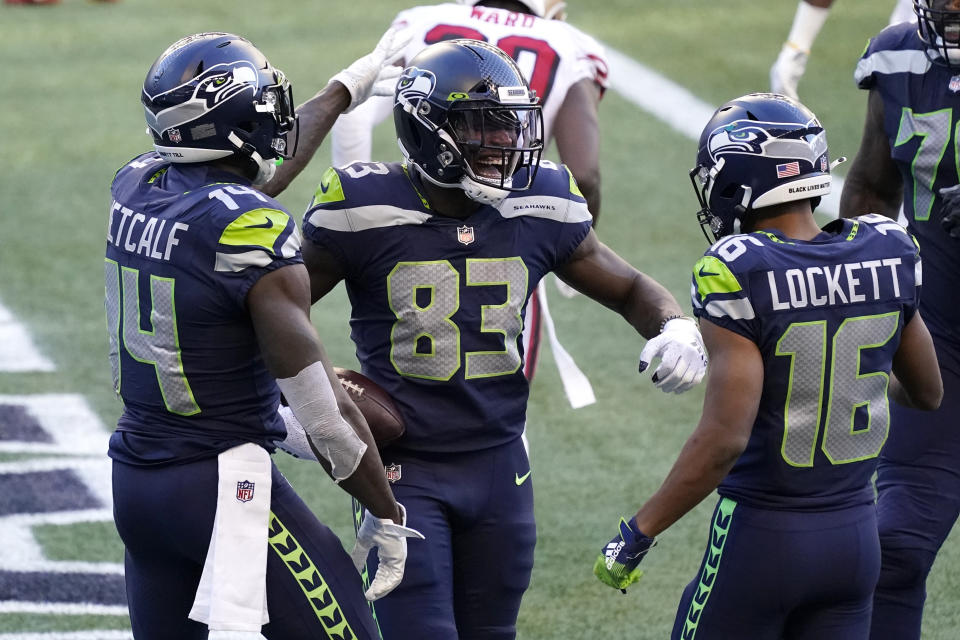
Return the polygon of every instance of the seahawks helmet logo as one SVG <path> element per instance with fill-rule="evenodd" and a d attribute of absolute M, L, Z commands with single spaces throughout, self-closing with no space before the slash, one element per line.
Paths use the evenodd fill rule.
<path fill-rule="evenodd" d="M 709 154 L 714 163 L 722 156 L 728 154 L 739 154 L 756 155 L 770 158 L 799 159 L 808 161 L 811 165 L 827 151 L 826 133 L 816 120 L 806 123 L 783 123 L 761 122 L 750 120 L 739 120 L 717 128 L 710 134 L 707 145 Z M 802 136 L 778 137 L 780 135 L 807 131 Z"/>
<path fill-rule="evenodd" d="M 180 86 L 155 96 L 145 95 L 151 103 L 160 106 L 172 102 L 176 103 L 153 113 L 150 108 L 145 107 L 145 113 L 148 126 L 159 135 L 166 130 L 197 119 L 246 90 L 255 95 L 259 88 L 259 75 L 253 64 L 247 61 L 237 61 L 213 66 Z M 185 100 L 183 95 L 190 95 Z"/>
<path fill-rule="evenodd" d="M 415 67 L 408 67 L 403 72 L 397 85 L 396 92 L 396 102 L 408 108 L 417 106 L 419 102 L 431 96 L 436 86 L 436 77 L 433 72 Z"/>

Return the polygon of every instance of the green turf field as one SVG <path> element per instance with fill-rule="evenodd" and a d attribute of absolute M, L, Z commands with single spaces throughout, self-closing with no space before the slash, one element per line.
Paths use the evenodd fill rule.
<path fill-rule="evenodd" d="M 0 248 L 0 301 L 29 329 L 40 350 L 56 363 L 56 372 L 0 374 L 0 394 L 72 393 L 84 397 L 105 426 L 114 423 L 121 407 L 112 395 L 104 325 L 102 259 L 110 180 L 118 167 L 150 146 L 138 97 L 144 74 L 159 52 L 182 35 L 207 30 L 233 31 L 249 37 L 291 78 L 298 103 L 322 86 L 328 77 L 372 47 L 395 13 L 409 4 L 399 0 L 253 2 L 242 0 L 95 3 L 67 0 L 54 7 L 0 6 L 0 54 L 3 82 L 0 91 L 0 193 L 3 197 Z M 591 574 L 593 560 L 622 515 L 629 514 L 657 487 L 699 415 L 702 389 L 677 397 L 662 394 L 635 371 L 642 340 L 618 317 L 581 296 L 570 300 L 552 295 L 551 306 L 562 341 L 593 382 L 598 403 L 574 412 L 565 402 L 549 349 L 545 347 L 532 390 L 528 421 L 539 533 L 535 570 L 519 619 L 519 637 L 525 640 L 624 637 L 653 640 L 668 637 L 680 592 L 698 569 L 713 503 L 710 499 L 672 528 L 645 562 L 646 577 L 625 596 L 600 584 Z M 795 1 L 701 0 L 568 0 L 570 21 L 604 42 L 672 79 L 712 105 L 767 86 L 767 72 L 790 25 Z M 634 265 L 663 282 L 688 308 L 689 270 L 706 245 L 693 215 L 697 208 L 687 175 L 695 156 L 695 144 L 610 90 L 600 106 L 603 141 L 603 212 L 599 236 Z M 866 97 L 852 86 L 852 69 L 868 37 L 885 25 L 893 0 L 839 1 L 819 38 L 799 93 L 826 125 L 833 157 L 857 152 Z M 33 534 L 50 561 L 121 563 L 122 547 L 109 522 L 34 526 Z M 960 621 L 960 534 L 946 543 L 930 578 L 924 639 L 955 639 Z M 322 518 L 347 540 L 351 532 L 350 500 L 315 467 L 285 457 L 277 462 Z M 125 616 L 20 611 L 0 600 L 0 639 L 30 632 L 127 628 Z M 341 287 L 314 309 L 315 322 L 336 364 L 356 366 L 348 336 L 346 297 Z M 299 218 L 330 155 L 324 146 L 313 164 L 279 199 Z M 400 158 L 388 128 L 379 130 L 374 153 L 383 161 Z M 57 456 L 0 453 L 0 465 Z M 11 575 L 0 565 L 0 593 L 16 592 Z M 0 495 L 0 528 L 6 514 Z"/>

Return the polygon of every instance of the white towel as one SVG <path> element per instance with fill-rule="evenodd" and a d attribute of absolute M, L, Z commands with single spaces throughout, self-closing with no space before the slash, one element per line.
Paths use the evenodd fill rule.
<path fill-rule="evenodd" d="M 194 602 L 188 618 L 207 624 L 210 630 L 259 633 L 261 626 L 269 621 L 266 598 L 266 572 L 271 491 L 271 461 L 266 449 L 248 442 L 218 455 L 218 495 L 215 519 L 209 548 Z"/>
<path fill-rule="evenodd" d="M 572 357 L 561 344 L 557 338 L 556 331 L 548 306 L 545 283 L 541 280 L 535 293 L 539 298 L 544 325 L 547 331 L 549 341 L 565 392 L 571 407 L 575 409 L 590 405 L 596 402 L 595 395 L 588 378 L 579 368 Z"/>

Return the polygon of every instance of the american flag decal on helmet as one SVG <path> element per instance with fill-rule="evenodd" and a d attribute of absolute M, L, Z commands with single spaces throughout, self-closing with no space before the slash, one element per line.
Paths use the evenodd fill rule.
<path fill-rule="evenodd" d="M 796 160 L 785 164 L 778 164 L 776 167 L 778 178 L 785 178 L 799 175 L 799 164 Z"/>

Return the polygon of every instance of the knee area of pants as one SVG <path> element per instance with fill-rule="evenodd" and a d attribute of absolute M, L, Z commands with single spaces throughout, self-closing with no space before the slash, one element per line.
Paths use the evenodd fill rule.
<path fill-rule="evenodd" d="M 935 555 L 928 551 L 917 549 L 891 549 L 884 552 L 879 581 L 880 585 L 889 588 L 909 588 L 923 584 L 931 568 Z"/>

